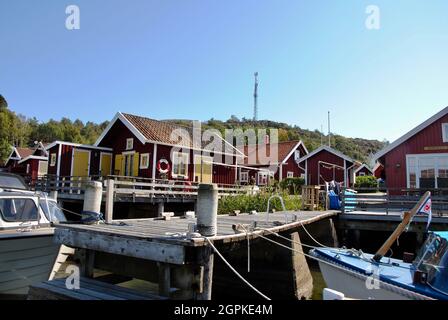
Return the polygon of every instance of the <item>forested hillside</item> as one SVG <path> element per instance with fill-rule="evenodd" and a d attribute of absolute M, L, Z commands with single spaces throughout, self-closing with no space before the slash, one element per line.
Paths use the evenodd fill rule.
<path fill-rule="evenodd" d="M 88 144 L 94 143 L 97 138 L 108 124 L 108 120 L 99 124 L 91 122 L 85 123 L 78 119 L 74 121 L 67 118 L 45 122 L 40 122 L 35 118 L 28 118 L 23 115 L 18 115 L 9 109 L 7 101 L 0 94 L 0 160 L 5 160 L 11 151 L 10 146 L 13 145 L 22 147 L 34 145 L 34 141 L 51 142 L 57 140 Z M 298 140 L 303 140 L 310 152 L 320 146 L 322 137 L 321 133 L 317 130 L 313 131 L 302 129 L 300 127 L 267 120 L 255 121 L 242 118 L 241 120 L 233 116 L 226 121 L 211 119 L 203 124 L 203 129 L 212 128 L 216 129 L 224 133 L 224 129 L 275 128 L 279 130 L 279 141 Z M 369 164 L 369 156 L 382 148 L 386 142 L 356 138 L 349 138 L 338 135 L 331 135 L 331 145 L 338 150 L 355 159 Z M 168 120 L 183 125 L 190 125 L 192 121 L 182 120 Z M 323 141 L 327 142 L 329 137 L 323 136 Z"/>
<path fill-rule="evenodd" d="M 47 122 L 40 122 L 35 118 L 28 118 L 23 115 L 19 115 L 9 109 L 8 104 L 4 97 L 0 95 L 0 163 L 8 157 L 11 151 L 11 145 L 23 147 L 33 147 L 34 141 L 51 142 L 56 140 L 60 140 L 79 143 L 92 144 L 108 124 L 108 121 L 98 124 L 91 122 L 84 123 L 80 120 L 73 121 L 67 118 L 63 118 L 59 121 L 55 120 L 50 120 Z"/>
<path fill-rule="evenodd" d="M 274 128 L 278 129 L 279 137 L 279 141 L 302 140 L 305 144 L 310 152 L 320 146 L 322 142 L 328 144 L 328 136 L 322 134 L 317 130 L 314 131 L 303 129 L 297 126 L 293 126 L 283 123 L 266 120 L 254 121 L 243 118 L 241 120 L 232 115 L 228 121 L 223 121 L 212 119 L 203 124 L 203 129 L 212 128 L 217 129 L 224 135 L 225 129 L 234 129 L 239 128 L 243 129 L 254 128 Z M 383 148 L 389 142 L 385 141 L 371 140 L 359 138 L 349 138 L 335 134 L 331 134 L 331 146 L 356 160 L 369 164 L 371 155 Z M 179 124 L 186 125 L 190 122 L 187 120 L 170 120 Z"/>

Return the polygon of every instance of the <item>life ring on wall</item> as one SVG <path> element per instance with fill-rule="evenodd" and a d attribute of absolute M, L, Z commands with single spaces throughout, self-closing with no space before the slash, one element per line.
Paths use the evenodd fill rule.
<path fill-rule="evenodd" d="M 164 159 L 160 159 L 157 163 L 157 168 L 158 172 L 164 174 L 169 172 L 170 170 L 170 165 L 168 161 L 169 160 Z"/>

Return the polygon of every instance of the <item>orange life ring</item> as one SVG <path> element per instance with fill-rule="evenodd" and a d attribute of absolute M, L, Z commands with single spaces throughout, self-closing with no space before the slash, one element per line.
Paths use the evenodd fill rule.
<path fill-rule="evenodd" d="M 170 170 L 170 165 L 168 161 L 169 160 L 164 159 L 160 159 L 157 163 L 157 169 L 159 172 L 160 173 L 164 174 L 169 172 Z M 162 164 L 164 167 L 166 168 L 162 168 Z"/>

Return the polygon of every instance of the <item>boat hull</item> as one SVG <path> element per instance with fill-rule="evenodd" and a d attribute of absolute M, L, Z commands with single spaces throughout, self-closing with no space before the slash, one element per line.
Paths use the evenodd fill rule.
<path fill-rule="evenodd" d="M 60 252 L 61 245 L 53 243 L 53 232 L 48 232 L 47 234 L 29 235 L 10 237 L 4 237 L 0 238 L 0 295 L 26 295 L 30 285 L 48 280 L 51 275 Z"/>
<path fill-rule="evenodd" d="M 368 289 L 367 283 L 370 279 L 366 276 L 359 274 L 356 275 L 352 272 L 343 270 L 327 263 L 319 262 L 319 266 L 324 279 L 328 288 L 341 292 L 343 292 L 346 297 L 354 299 L 371 300 L 413 300 L 417 297 L 408 294 L 406 295 L 400 294 L 399 291 L 395 292 L 389 290 L 380 284 L 379 289 Z"/>

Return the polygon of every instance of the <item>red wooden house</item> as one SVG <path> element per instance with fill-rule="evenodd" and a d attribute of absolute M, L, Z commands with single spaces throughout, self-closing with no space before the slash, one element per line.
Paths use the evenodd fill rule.
<path fill-rule="evenodd" d="M 99 176 L 104 176 L 112 174 L 112 149 L 108 148 L 96 147 L 91 145 L 87 145 L 61 141 L 56 141 L 46 146 L 46 150 L 48 151 L 48 175 L 60 177 L 76 177 Z"/>
<path fill-rule="evenodd" d="M 448 188 L 448 107 L 447 107 L 419 125 L 377 153 L 374 158 L 384 167 L 383 175 L 387 188 L 421 188 L 425 189 L 444 188 Z"/>
<path fill-rule="evenodd" d="M 241 166 L 239 175 L 241 184 L 250 184 L 254 183 L 261 186 L 268 184 L 270 178 L 279 181 L 288 178 L 300 177 L 304 174 L 304 170 L 298 166 L 298 159 L 308 154 L 308 150 L 302 141 L 288 141 L 275 144 L 267 143 L 251 146 L 244 146 L 244 152 L 246 156 L 244 160 L 244 166 Z M 266 155 L 266 157 L 270 157 L 271 150 L 277 150 L 278 156 L 274 158 L 273 162 L 267 164 L 260 160 L 260 155 Z"/>
<path fill-rule="evenodd" d="M 377 161 L 373 170 L 373 175 L 378 179 L 384 179 L 384 166 L 380 163 L 378 162 Z"/>
<path fill-rule="evenodd" d="M 354 173 L 359 164 L 355 160 L 332 148 L 327 146 L 322 146 L 303 157 L 299 161 L 299 166 L 305 171 L 305 183 L 308 185 L 325 185 L 325 182 L 335 181 L 349 187 L 355 182 Z"/>
<path fill-rule="evenodd" d="M 5 162 L 4 166 L 6 170 L 12 172 L 12 170 L 18 166 L 18 162 L 23 159 L 34 153 L 35 149 L 36 148 L 30 148 L 12 147 L 12 149 L 11 153 Z"/>
<path fill-rule="evenodd" d="M 193 137 L 193 127 L 182 127 L 166 121 L 160 121 L 139 116 L 118 112 L 95 143 L 95 148 L 102 148 L 112 151 L 112 174 L 126 176 L 135 176 L 154 179 L 165 179 L 195 182 L 226 184 L 234 184 L 237 180 L 237 158 L 241 164 L 243 156 L 241 152 L 228 144 L 218 136 L 214 136 L 222 146 L 221 151 L 210 152 L 205 146 L 211 142 L 209 141 L 195 143 Z M 172 132 L 177 132 L 178 138 L 176 142 L 172 137 Z M 226 155 L 231 160 L 225 159 Z"/>
<path fill-rule="evenodd" d="M 373 171 L 370 167 L 365 164 L 362 164 L 362 165 L 356 168 L 354 173 L 356 177 L 361 176 L 373 176 Z"/>
<path fill-rule="evenodd" d="M 12 173 L 18 174 L 24 177 L 27 181 L 31 182 L 35 181 L 38 177 L 43 176 L 47 173 L 47 169 L 48 155 L 43 144 L 39 142 L 35 148 L 25 148 L 13 147 L 13 151 L 6 162 L 6 170 Z"/>

